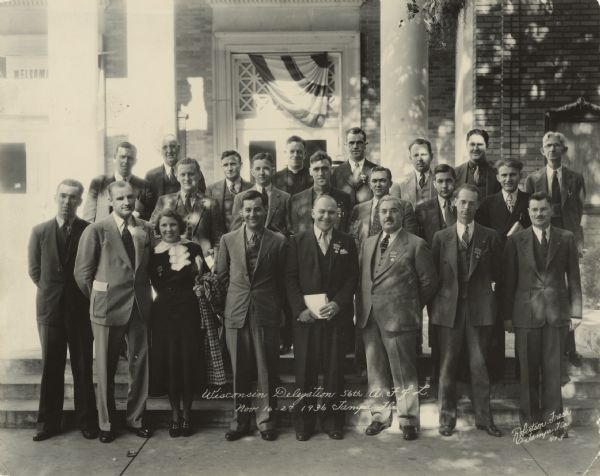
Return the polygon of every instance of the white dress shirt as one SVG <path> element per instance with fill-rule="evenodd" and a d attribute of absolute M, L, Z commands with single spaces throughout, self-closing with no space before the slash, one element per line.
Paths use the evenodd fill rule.
<path fill-rule="evenodd" d="M 462 222 L 456 221 L 457 227 L 457 235 L 460 241 L 461 240 L 465 231 L 465 228 L 467 225 L 460 223 Z M 469 242 L 470 242 L 473 236 L 474 226 L 475 221 L 473 221 L 468 224 L 468 231 Z"/>
<path fill-rule="evenodd" d="M 539 243 L 541 244 L 542 240 L 542 231 L 544 230 L 532 225 L 532 229 Z M 546 233 L 546 238 L 549 243 L 550 235 L 550 225 L 545 229 Z"/>

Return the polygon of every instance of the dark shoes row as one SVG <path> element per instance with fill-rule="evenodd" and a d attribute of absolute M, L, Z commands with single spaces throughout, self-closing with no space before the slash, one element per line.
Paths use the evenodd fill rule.
<path fill-rule="evenodd" d="M 249 431 L 229 430 L 225 435 L 225 439 L 228 441 L 236 441 L 252 433 Z M 262 439 L 266 441 L 273 441 L 277 439 L 279 433 L 275 430 L 260 431 Z M 330 438 L 336 440 L 341 440 L 344 438 L 344 434 L 342 430 L 332 430 L 327 433 Z M 309 440 L 312 434 L 308 432 L 296 432 L 296 439 L 299 441 L 305 441 Z"/>
<path fill-rule="evenodd" d="M 184 419 L 180 422 L 172 421 L 169 427 L 169 435 L 173 438 L 182 436 L 187 438 L 193 434 L 193 429 L 191 424 L 189 420 Z"/>
<path fill-rule="evenodd" d="M 96 429 L 82 429 L 81 432 L 83 437 L 90 440 L 98 438 L 103 443 L 111 443 L 116 437 L 116 433 L 112 431 L 107 431 Z M 61 430 L 45 429 L 41 429 L 32 437 L 33 441 L 43 441 L 59 434 Z M 150 438 L 153 432 L 150 428 L 142 426 L 138 428 L 130 427 L 126 427 L 127 430 L 139 437 L 144 438 Z"/>
<path fill-rule="evenodd" d="M 488 425 L 475 425 L 478 430 L 486 431 L 488 435 L 496 437 L 502 437 L 503 435 L 501 431 L 493 423 Z M 439 434 L 445 437 L 448 437 L 452 435 L 454 431 L 453 427 L 446 425 L 441 425 L 439 428 Z"/>
<path fill-rule="evenodd" d="M 374 436 L 378 434 L 385 429 L 390 427 L 390 423 L 386 423 L 378 421 L 373 421 L 367 428 L 364 433 L 369 436 Z M 408 441 L 416 440 L 418 437 L 418 433 L 416 427 L 413 425 L 404 425 L 402 428 L 403 438 Z"/>

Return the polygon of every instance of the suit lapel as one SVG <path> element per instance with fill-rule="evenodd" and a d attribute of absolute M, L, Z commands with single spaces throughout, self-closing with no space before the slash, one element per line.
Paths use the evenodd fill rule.
<path fill-rule="evenodd" d="M 572 175 L 570 170 L 563 166 L 562 175 L 562 179 L 561 202 L 561 206 L 563 206 L 568 196 L 572 179 Z"/>
<path fill-rule="evenodd" d="M 114 217 L 109 216 L 106 221 L 104 226 L 105 232 L 109 237 L 109 242 L 113 244 L 115 248 L 117 253 L 121 258 L 130 268 L 132 267 L 131 262 L 127 253 L 124 246 L 121 235 L 119 231 L 116 223 Z M 136 263 L 137 261 L 137 250 L 136 252 Z M 134 242 L 135 245 L 135 239 Z"/>
<path fill-rule="evenodd" d="M 135 272 L 138 269 L 142 260 L 145 244 L 145 238 L 146 236 L 144 228 L 140 222 L 136 220 L 132 217 L 134 228 L 133 226 L 133 231 L 132 236 L 134 244 L 135 252 Z"/>
<path fill-rule="evenodd" d="M 192 235 L 194 236 L 206 210 L 203 204 L 203 197 L 200 193 L 196 193 L 196 197 L 192 209 L 192 211 L 189 216 L 188 221 L 192 227 Z"/>
<path fill-rule="evenodd" d="M 548 247 L 549 245 L 548 252 L 546 263 L 546 269 L 554 257 L 559 247 L 560 247 L 561 241 L 559 234 L 555 231 L 554 227 L 551 226 Z"/>
<path fill-rule="evenodd" d="M 535 188 L 536 191 L 543 191 L 547 193 L 549 193 L 546 174 L 546 170 L 544 167 L 539 173 L 535 181 L 538 184 Z"/>
<path fill-rule="evenodd" d="M 323 285 L 319 265 L 318 253 L 320 253 L 320 248 L 314 233 L 309 233 L 306 240 L 303 240 L 301 256 L 309 262 L 301 263 L 302 266 L 308 266 L 308 269 L 313 270 L 312 274 L 313 278 L 318 285 L 317 287 L 321 287 Z"/>
<path fill-rule="evenodd" d="M 472 248 L 469 260 L 470 260 L 469 271 L 469 280 L 479 262 L 482 253 L 486 245 L 486 241 L 484 237 L 480 226 L 475 222 L 474 228 Z"/>
<path fill-rule="evenodd" d="M 368 269 L 369 276 L 373 279 L 376 270 L 374 268 L 374 260 L 376 255 L 375 250 L 376 252 L 376 247 L 378 242 L 381 237 L 381 232 L 377 235 L 373 235 L 375 239 L 366 239 L 364 247 L 364 256 L 367 261 Z"/>
<path fill-rule="evenodd" d="M 533 226 L 531 226 L 529 232 L 524 234 L 522 238 L 523 244 L 523 248 L 525 252 L 526 259 L 529 261 L 529 265 L 534 269 L 538 279 L 541 279 L 535 260 L 534 252 L 534 240 L 537 240 L 533 230 Z"/>
<path fill-rule="evenodd" d="M 271 195 L 270 199 L 266 225 L 269 226 L 280 205 L 281 197 L 278 191 L 273 186 L 271 190 Z"/>
<path fill-rule="evenodd" d="M 406 246 L 407 238 L 406 233 L 401 229 L 396 238 L 392 243 L 386 252 L 387 254 L 385 261 L 381 267 L 377 262 L 375 270 L 375 279 L 378 279 L 390 269 L 400 257 L 402 257 L 406 251 Z"/>
<path fill-rule="evenodd" d="M 457 225 L 455 224 L 447 228 L 449 235 L 445 243 L 448 248 L 447 256 L 450 267 L 457 278 L 458 278 L 458 254 L 457 256 L 458 248 Z"/>
<path fill-rule="evenodd" d="M 342 241 L 338 231 L 332 228 L 332 238 L 330 246 L 330 250 L 331 256 L 329 262 L 329 274 L 328 272 L 329 281 L 326 283 L 324 283 L 327 289 L 334 273 L 333 272 L 340 251 L 343 247 Z M 335 251 L 337 247 L 337 252 Z"/>
<path fill-rule="evenodd" d="M 49 240 L 48 245 L 58 258 L 57 261 L 60 265 L 61 271 L 63 268 L 63 262 L 67 262 L 66 261 L 68 255 L 63 256 L 62 251 L 59 246 L 58 235 L 60 229 L 55 217 L 49 227 L 48 240 Z"/>
<path fill-rule="evenodd" d="M 351 186 L 353 186 L 351 179 L 352 175 L 352 170 L 350 165 L 348 161 L 347 161 L 338 167 L 342 168 L 341 173 L 344 180 L 345 181 Z"/>
<path fill-rule="evenodd" d="M 266 228 L 264 228 L 258 255 L 256 264 L 254 272 L 252 277 L 252 281 L 254 281 L 254 277 L 256 276 L 260 266 L 264 258 L 265 254 L 267 254 L 270 248 L 272 241 L 272 237 L 269 230 Z"/>
<path fill-rule="evenodd" d="M 237 260 L 242 264 L 243 275 L 250 285 L 250 280 L 248 270 L 246 255 L 246 246 L 244 233 L 245 227 L 243 224 L 241 227 L 236 230 L 236 234 L 234 238 L 234 243 L 232 251 L 232 255 L 236 255 Z"/>

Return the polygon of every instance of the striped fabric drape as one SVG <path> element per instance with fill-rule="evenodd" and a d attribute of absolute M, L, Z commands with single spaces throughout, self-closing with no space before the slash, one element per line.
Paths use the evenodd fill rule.
<path fill-rule="evenodd" d="M 328 57 L 326 53 L 309 55 L 282 55 L 268 54 L 264 55 L 250 54 L 249 57 L 266 86 L 267 90 L 275 104 L 289 113 L 303 124 L 310 127 L 322 127 L 328 113 Z"/>

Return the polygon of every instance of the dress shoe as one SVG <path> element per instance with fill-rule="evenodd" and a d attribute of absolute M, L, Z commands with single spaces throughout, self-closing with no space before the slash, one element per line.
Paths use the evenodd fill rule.
<path fill-rule="evenodd" d="M 402 427 L 403 437 L 404 439 L 409 441 L 414 440 L 416 440 L 418 436 L 416 429 L 416 427 L 412 425 L 407 425 Z"/>
<path fill-rule="evenodd" d="M 276 440 L 278 435 L 276 431 L 274 430 L 267 430 L 265 431 L 261 431 L 261 438 L 266 441 L 272 441 Z"/>
<path fill-rule="evenodd" d="M 453 433 L 453 428 L 450 428 L 452 427 L 445 425 L 443 425 L 439 427 L 439 434 L 445 437 L 450 437 Z"/>
<path fill-rule="evenodd" d="M 378 434 L 382 431 L 390 426 L 389 424 L 384 423 L 377 421 L 373 421 L 367 428 L 365 432 L 367 436 L 374 436 Z"/>
<path fill-rule="evenodd" d="M 142 426 L 138 428 L 127 426 L 127 430 L 132 433 L 133 433 L 137 436 L 143 438 L 150 438 L 152 435 L 152 431 L 150 428 Z"/>
<path fill-rule="evenodd" d="M 493 423 L 487 426 L 485 425 L 476 425 L 476 428 L 480 430 L 487 431 L 488 435 L 496 437 L 502 437 L 502 433 Z"/>
<path fill-rule="evenodd" d="M 552 436 L 558 439 L 564 439 L 568 438 L 568 432 L 567 428 L 561 427 L 559 427 L 552 431 Z"/>
<path fill-rule="evenodd" d="M 39 431 L 32 437 L 32 440 L 37 442 L 46 440 L 58 434 L 58 430 L 48 430 L 44 429 Z"/>
<path fill-rule="evenodd" d="M 188 437 L 192 435 L 193 433 L 193 428 L 190 421 L 184 419 L 181 425 L 181 435 L 184 437 Z"/>
<path fill-rule="evenodd" d="M 228 441 L 235 441 L 240 439 L 246 435 L 247 435 L 247 432 L 245 432 L 237 430 L 229 430 L 225 435 L 225 439 Z"/>
<path fill-rule="evenodd" d="M 106 431 L 100 430 L 99 434 L 99 438 L 100 442 L 105 443 L 111 443 L 115 438 L 115 434 L 111 431 Z"/>
<path fill-rule="evenodd" d="M 99 434 L 99 430 L 97 429 L 82 429 L 81 432 L 84 438 L 92 440 L 97 438 Z"/>
<path fill-rule="evenodd" d="M 285 355 L 290 353 L 292 348 L 292 346 L 287 344 L 281 344 L 279 350 L 279 354 L 281 355 Z"/>
<path fill-rule="evenodd" d="M 169 436 L 173 438 L 181 436 L 182 432 L 181 431 L 181 427 L 178 421 L 173 421 L 170 423 L 169 430 Z"/>
<path fill-rule="evenodd" d="M 309 433 L 305 432 L 296 432 L 296 439 L 299 441 L 305 441 L 309 440 L 311 435 Z"/>
<path fill-rule="evenodd" d="M 329 431 L 328 434 L 329 438 L 336 440 L 341 440 L 344 438 L 344 434 L 342 430 L 331 430 L 333 431 Z"/>

